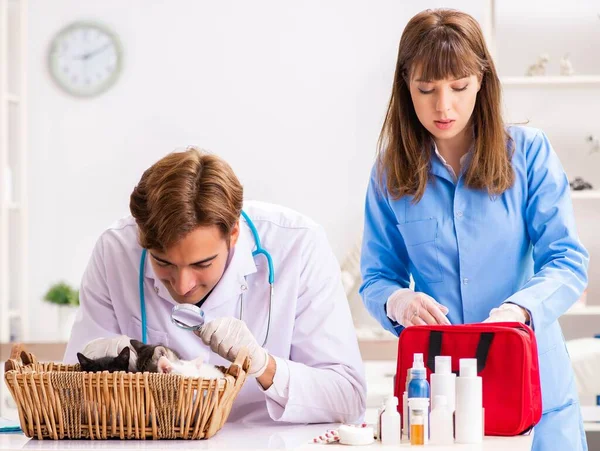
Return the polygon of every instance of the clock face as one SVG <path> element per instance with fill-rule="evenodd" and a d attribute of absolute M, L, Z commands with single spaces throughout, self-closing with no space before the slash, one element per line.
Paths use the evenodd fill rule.
<path fill-rule="evenodd" d="M 71 94 L 77 96 L 94 96 L 100 94 L 114 84 L 120 74 L 122 63 L 122 52 L 119 40 L 110 30 L 98 24 L 83 22 L 77 22 L 61 30 L 52 41 L 49 52 L 49 67 L 52 77 L 59 87 Z"/>

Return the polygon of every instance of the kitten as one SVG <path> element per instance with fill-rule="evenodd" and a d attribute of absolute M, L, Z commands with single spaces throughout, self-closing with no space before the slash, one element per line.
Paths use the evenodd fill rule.
<path fill-rule="evenodd" d="M 136 372 L 137 353 L 131 346 L 130 342 L 131 338 L 125 335 L 119 335 L 121 336 L 104 337 L 98 338 L 91 341 L 87 344 L 81 352 L 83 355 L 90 359 L 97 359 L 103 357 L 115 357 L 126 347 L 130 348 L 129 368 L 127 369 L 131 372 Z"/>
<path fill-rule="evenodd" d="M 170 373 L 182 375 L 186 377 L 193 377 L 207 379 L 220 379 L 225 377 L 223 372 L 213 365 L 208 364 L 204 364 L 201 357 L 195 359 L 191 361 L 179 360 L 174 362 L 165 356 L 161 356 L 158 361 L 158 372 L 163 373 Z"/>
<path fill-rule="evenodd" d="M 124 371 L 128 371 L 130 354 L 130 347 L 124 347 L 117 357 L 102 357 L 95 359 L 91 359 L 80 353 L 76 353 L 80 364 L 81 371 L 93 372 L 110 371 L 108 372 Z"/>
<path fill-rule="evenodd" d="M 137 362 L 136 364 L 138 372 L 158 372 L 158 360 L 163 356 L 167 357 L 171 361 L 176 361 L 180 360 L 179 354 L 175 351 L 163 345 L 148 345 L 134 339 L 131 339 L 131 344 L 137 353 Z"/>

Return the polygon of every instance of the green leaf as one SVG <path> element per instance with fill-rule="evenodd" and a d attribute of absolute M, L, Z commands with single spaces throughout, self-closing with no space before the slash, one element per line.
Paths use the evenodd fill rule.
<path fill-rule="evenodd" d="M 50 303 L 60 305 L 79 306 L 79 291 L 75 289 L 65 282 L 59 282 L 54 284 L 53 284 L 45 295 L 44 300 Z"/>

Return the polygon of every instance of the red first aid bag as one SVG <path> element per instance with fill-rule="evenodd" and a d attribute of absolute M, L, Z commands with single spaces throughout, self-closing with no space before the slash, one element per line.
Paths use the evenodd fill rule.
<path fill-rule="evenodd" d="M 531 328 L 518 322 L 511 323 L 485 323 L 464 325 L 434 326 L 412 326 L 404 329 L 399 337 L 395 395 L 400 401 L 406 388 L 407 370 L 412 367 L 414 353 L 422 353 L 427 373 L 427 380 L 434 369 L 434 360 L 436 356 L 452 356 L 452 371 L 458 376 L 460 358 L 477 358 L 478 376 L 482 376 L 483 394 L 483 406 L 485 410 L 484 426 L 486 435 L 509 436 L 517 435 L 527 431 L 540 421 L 542 410 L 542 404 L 537 347 L 535 336 Z M 398 411 L 402 412 L 401 404 Z"/>

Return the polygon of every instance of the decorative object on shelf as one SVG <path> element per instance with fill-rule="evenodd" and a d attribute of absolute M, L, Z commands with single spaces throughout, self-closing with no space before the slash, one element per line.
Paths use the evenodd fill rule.
<path fill-rule="evenodd" d="M 548 53 L 543 53 L 538 56 L 538 61 L 527 68 L 526 76 L 540 76 L 545 75 L 546 71 L 546 66 L 550 59 Z"/>
<path fill-rule="evenodd" d="M 59 282 L 52 285 L 47 292 L 43 299 L 48 302 L 57 306 L 59 331 L 61 340 L 67 341 L 69 339 L 71 331 L 75 318 L 79 304 L 79 291 L 75 289 L 65 282 Z"/>
<path fill-rule="evenodd" d="M 575 72 L 575 71 L 570 60 L 569 59 L 569 54 L 567 53 L 560 61 L 560 75 L 565 76 L 572 76 Z"/>
<path fill-rule="evenodd" d="M 53 39 L 49 48 L 48 61 L 50 74 L 58 86 L 69 94 L 80 97 L 89 97 L 98 95 L 110 88 L 120 76 L 123 60 L 121 43 L 116 34 L 106 27 L 97 23 L 87 22 L 75 22 L 59 31 Z"/>
<path fill-rule="evenodd" d="M 586 137 L 586 141 L 590 143 L 591 144 L 590 153 L 591 154 L 596 152 L 600 153 L 600 138 L 597 137 L 593 135 L 590 135 Z"/>
<path fill-rule="evenodd" d="M 575 177 L 575 179 L 569 183 L 572 190 L 576 191 L 589 190 L 593 189 L 593 186 L 582 178 L 580 177 Z"/>

